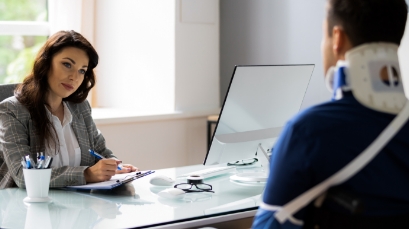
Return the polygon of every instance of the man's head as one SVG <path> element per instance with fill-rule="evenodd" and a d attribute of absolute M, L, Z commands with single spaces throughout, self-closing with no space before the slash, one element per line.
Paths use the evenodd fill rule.
<path fill-rule="evenodd" d="M 321 46 L 324 65 L 325 74 L 329 68 L 335 65 L 338 60 L 344 60 L 346 52 L 350 49 L 365 43 L 378 42 L 389 42 L 399 45 L 403 36 L 408 12 L 407 6 L 404 0 L 327 0 L 327 13 L 323 25 L 323 37 Z"/>

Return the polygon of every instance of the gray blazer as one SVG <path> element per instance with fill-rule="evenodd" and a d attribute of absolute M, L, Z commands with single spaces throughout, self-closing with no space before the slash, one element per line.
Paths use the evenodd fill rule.
<path fill-rule="evenodd" d="M 40 140 L 35 133 L 36 132 L 28 110 L 13 96 L 0 102 L 0 189 L 16 186 L 23 188 L 25 187 L 24 179 L 21 162 L 21 157 L 29 154 L 34 159 L 37 152 L 45 152 L 45 149 L 40 147 Z M 106 148 L 104 138 L 96 127 L 91 115 L 91 108 L 87 100 L 81 103 L 76 103 L 68 102 L 67 105 L 71 112 L 73 117 L 71 125 L 76 136 L 81 150 L 81 162 L 79 167 L 75 167 L 65 166 L 52 169 L 50 187 L 63 187 L 73 185 L 81 185 L 86 184 L 84 174 L 84 170 L 97 162 L 97 159 L 91 156 L 88 150 L 93 149 L 107 158 L 114 157 L 112 151 Z"/>

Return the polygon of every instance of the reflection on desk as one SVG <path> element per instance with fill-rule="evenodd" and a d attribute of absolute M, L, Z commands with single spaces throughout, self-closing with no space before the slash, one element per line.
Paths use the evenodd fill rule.
<path fill-rule="evenodd" d="M 50 190 L 49 195 L 52 200 L 52 203 L 24 204 L 23 200 L 26 196 L 25 189 L 13 188 L 0 190 L 0 228 L 34 228 L 41 222 L 41 228 L 125 228 L 140 227 L 165 224 L 170 224 L 169 228 L 178 228 L 171 224 L 177 220 L 204 218 L 212 214 L 251 207 L 255 214 L 256 201 L 249 205 L 246 199 L 261 194 L 264 189 L 264 186 L 247 186 L 239 185 L 229 181 L 230 174 L 213 178 L 205 181 L 213 186 L 214 193 L 188 193 L 178 200 L 163 199 L 157 197 L 158 188 L 149 184 L 149 178 L 142 178 L 116 189 L 105 191 L 77 192 L 55 189 Z M 162 174 L 174 178 L 181 174 L 206 168 L 202 165 L 198 165 L 170 169 L 156 170 L 157 174 Z M 231 202 L 240 203 L 235 205 Z"/>

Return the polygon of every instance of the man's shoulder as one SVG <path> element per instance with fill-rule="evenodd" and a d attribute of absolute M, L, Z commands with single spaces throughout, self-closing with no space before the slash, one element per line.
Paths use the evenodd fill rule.
<path fill-rule="evenodd" d="M 336 126 L 340 126 L 351 125 L 356 122 L 365 117 L 365 113 L 370 111 L 353 101 L 343 100 L 339 101 L 333 101 L 327 102 L 312 106 L 301 111 L 290 120 L 288 124 L 297 129 L 302 129 L 310 133 L 311 135 L 311 131 L 324 131 L 329 128 L 333 128 Z"/>
<path fill-rule="evenodd" d="M 294 123 L 298 123 L 299 124 L 304 123 L 307 121 L 313 121 L 317 119 L 331 119 L 333 113 L 337 110 L 345 110 L 349 108 L 333 102 L 325 102 L 320 104 L 309 107 L 302 110 L 290 120 Z"/>

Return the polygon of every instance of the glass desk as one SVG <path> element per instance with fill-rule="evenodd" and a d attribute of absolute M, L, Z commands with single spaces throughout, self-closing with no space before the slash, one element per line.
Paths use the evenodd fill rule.
<path fill-rule="evenodd" d="M 201 165 L 190 166 L 157 170 L 155 173 L 109 191 L 70 191 L 58 189 L 50 189 L 49 195 L 52 199 L 52 203 L 37 203 L 29 204 L 22 202 L 26 195 L 26 189 L 12 188 L 0 190 L 0 228 L 135 228 L 179 228 L 194 227 L 254 216 L 260 202 L 260 195 L 263 191 L 265 184 L 257 183 L 251 184 L 237 183 L 229 180 L 232 173 L 204 180 L 204 182 L 212 185 L 215 193 L 187 193 L 178 199 L 165 199 L 157 195 L 158 192 L 169 187 L 152 186 L 149 182 L 150 178 L 159 174 L 165 175 L 174 178 L 178 175 L 203 169 L 208 167 Z M 177 178 L 176 183 L 186 183 L 186 178 Z M 240 167 L 236 172 L 246 172 L 247 168 L 243 171 Z M 250 170 L 262 170 L 257 167 Z"/>

